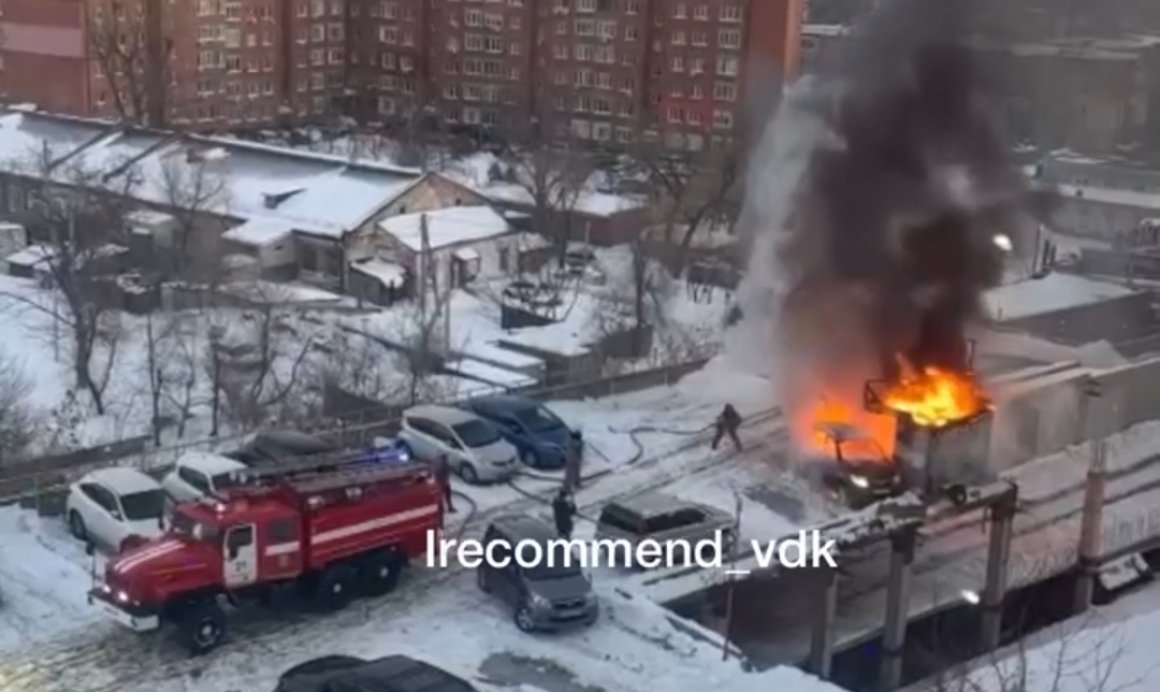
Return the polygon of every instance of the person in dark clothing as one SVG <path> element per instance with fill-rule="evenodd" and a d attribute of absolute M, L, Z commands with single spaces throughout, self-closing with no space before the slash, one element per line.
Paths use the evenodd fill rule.
<path fill-rule="evenodd" d="M 565 484 L 569 491 L 574 491 L 580 487 L 581 481 L 581 451 L 577 449 L 566 450 L 565 465 Z"/>
<path fill-rule="evenodd" d="M 439 456 L 434 465 L 434 471 L 435 479 L 439 484 L 443 494 L 446 512 L 451 513 L 456 512 L 452 502 L 452 493 L 450 479 L 451 471 L 449 462 L 446 456 Z"/>
<path fill-rule="evenodd" d="M 711 445 L 711 449 L 716 450 L 719 444 L 726 434 L 729 436 L 737 451 L 742 451 L 742 446 L 737 431 L 742 421 L 740 416 L 731 404 L 726 404 L 723 410 L 716 420 L 716 426 L 715 435 Z"/>
<path fill-rule="evenodd" d="M 554 519 L 557 531 L 560 537 L 565 539 L 570 540 L 573 529 L 573 519 L 576 512 L 576 508 L 573 500 L 566 488 L 561 488 L 554 499 L 552 504 Z"/>

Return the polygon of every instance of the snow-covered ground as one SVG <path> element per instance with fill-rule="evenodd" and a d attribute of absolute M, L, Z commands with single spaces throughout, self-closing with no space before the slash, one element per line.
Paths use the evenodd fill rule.
<path fill-rule="evenodd" d="M 1010 690 L 1014 680 L 1026 679 L 1026 686 L 1019 689 L 1053 692 L 1091 692 L 1095 690 L 1117 690 L 1123 692 L 1145 692 L 1160 688 L 1160 669 L 1154 649 L 1156 633 L 1160 630 L 1160 585 L 1150 584 L 1106 606 L 1097 608 L 1036 633 L 1020 644 L 1011 646 L 969 663 L 945 676 L 950 682 L 950 689 Z M 932 692 L 949 688 L 929 680 L 909 686 L 905 692 Z"/>

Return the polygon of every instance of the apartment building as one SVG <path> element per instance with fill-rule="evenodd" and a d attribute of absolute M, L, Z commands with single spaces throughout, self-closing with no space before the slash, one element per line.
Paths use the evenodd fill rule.
<path fill-rule="evenodd" d="M 803 0 L 197 0 L 161 2 L 141 0 L 0 0 L 5 40 L 0 47 L 0 91 L 8 101 L 33 101 L 47 109 L 82 114 L 114 115 L 125 111 L 125 83 L 150 85 L 165 106 L 152 119 L 204 128 L 302 122 L 345 114 L 367 123 L 414 123 L 417 115 L 438 119 L 448 126 L 475 126 L 610 144 L 626 145 L 642 137 L 659 139 L 675 148 L 696 150 L 739 134 L 746 118 L 761 119 L 780 93 L 785 76 L 797 74 Z M 94 50 L 94 21 L 105 27 L 114 15 L 126 34 L 142 34 L 146 45 L 132 81 L 120 69 L 111 81 Z"/>

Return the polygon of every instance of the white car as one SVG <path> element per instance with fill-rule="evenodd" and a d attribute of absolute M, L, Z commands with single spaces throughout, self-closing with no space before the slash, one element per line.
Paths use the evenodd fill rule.
<path fill-rule="evenodd" d="M 178 458 L 174 469 L 163 478 L 162 487 L 175 502 L 184 502 L 215 494 L 225 488 L 238 482 L 238 474 L 249 468 L 240 462 L 221 455 L 203 452 L 190 452 Z"/>
<path fill-rule="evenodd" d="M 417 457 L 432 460 L 446 456 L 451 469 L 467 483 L 493 482 L 507 480 L 516 474 L 517 449 L 504 439 L 493 425 L 473 413 L 455 408 L 439 406 L 420 406 L 405 411 L 399 438 L 406 442 Z"/>
<path fill-rule="evenodd" d="M 131 536 L 146 539 L 160 535 L 164 529 L 163 519 L 166 493 L 154 479 L 136 470 L 122 467 L 111 467 L 90 472 L 71 485 L 66 502 L 66 516 L 71 532 L 79 539 L 116 551 L 122 550 Z"/>

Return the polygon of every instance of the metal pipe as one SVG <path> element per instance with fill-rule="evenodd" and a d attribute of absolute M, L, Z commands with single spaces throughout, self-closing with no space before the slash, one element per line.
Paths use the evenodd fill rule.
<path fill-rule="evenodd" d="M 821 592 L 821 606 L 813 624 L 808 670 L 822 680 L 828 680 L 831 675 L 834 641 L 834 622 L 836 614 L 838 587 L 838 570 L 829 569 L 822 572 L 820 578 L 823 582 Z"/>
<path fill-rule="evenodd" d="M 985 589 L 982 596 L 981 643 L 984 651 L 991 651 L 998 647 L 1001 640 L 1003 608 L 1007 587 L 1014 516 L 1016 509 L 1016 494 L 1013 492 L 1002 501 L 993 506 L 991 510 L 990 529 Z"/>
<path fill-rule="evenodd" d="M 1086 481 L 1078 551 L 1078 566 L 1080 571 L 1076 583 L 1073 604 L 1073 612 L 1077 614 L 1085 612 L 1091 604 L 1095 581 L 1099 567 L 1099 555 L 1101 547 L 1102 511 L 1104 500 L 1106 478 L 1106 439 L 1092 442 L 1092 462 L 1088 472 Z"/>
<path fill-rule="evenodd" d="M 886 621 L 883 637 L 883 655 L 880 673 L 880 691 L 885 692 L 892 692 L 898 688 L 901 683 L 903 655 L 909 611 L 910 581 L 917 532 L 915 528 L 909 527 L 891 536 L 892 548 L 891 552 L 886 610 Z"/>

